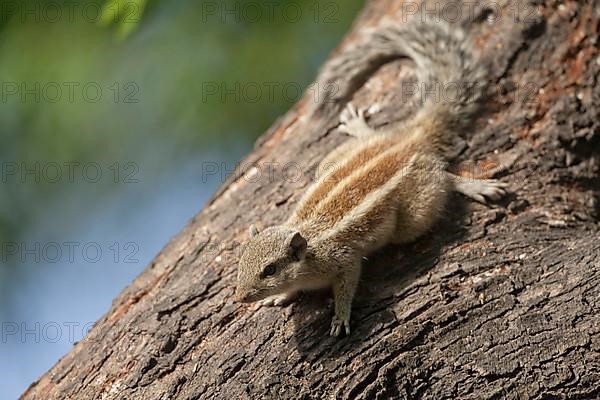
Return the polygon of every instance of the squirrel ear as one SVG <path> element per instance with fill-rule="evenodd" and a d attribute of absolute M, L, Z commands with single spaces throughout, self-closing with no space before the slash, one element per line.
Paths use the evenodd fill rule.
<path fill-rule="evenodd" d="M 290 248 L 291 252 L 295 259 L 299 261 L 304 259 L 306 253 L 307 245 L 307 240 L 299 233 L 297 232 L 292 235 L 290 242 Z"/>
<path fill-rule="evenodd" d="M 259 232 L 255 225 L 253 224 L 249 226 L 248 232 L 250 237 L 254 237 L 258 235 L 259 233 Z"/>

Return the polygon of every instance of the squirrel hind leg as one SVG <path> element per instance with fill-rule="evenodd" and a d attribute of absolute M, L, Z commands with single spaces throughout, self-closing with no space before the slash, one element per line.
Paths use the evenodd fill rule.
<path fill-rule="evenodd" d="M 445 163 L 435 156 L 425 154 L 418 157 L 412 170 L 407 170 L 405 182 L 398 189 L 398 197 L 401 201 L 397 211 L 396 228 L 390 242 L 396 244 L 405 244 L 413 242 L 420 237 L 429 232 L 444 212 L 446 206 L 448 194 L 453 186 L 445 170 Z"/>
<path fill-rule="evenodd" d="M 507 184 L 503 182 L 493 179 L 476 179 L 463 177 L 448 173 L 450 176 L 454 184 L 454 189 L 458 192 L 473 200 L 489 206 L 491 202 L 496 202 L 506 195 L 506 190 Z"/>

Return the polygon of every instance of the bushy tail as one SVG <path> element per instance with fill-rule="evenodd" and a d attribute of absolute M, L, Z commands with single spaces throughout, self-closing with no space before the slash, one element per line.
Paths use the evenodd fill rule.
<path fill-rule="evenodd" d="M 431 143 L 446 142 L 450 133 L 458 131 L 470 125 L 479 108 L 485 88 L 486 71 L 473 55 L 473 46 L 461 28 L 450 24 L 442 18 L 427 16 L 423 13 L 416 13 L 405 23 L 387 23 L 371 30 L 363 44 L 354 47 L 336 57 L 324 67 L 319 84 L 330 87 L 321 92 L 323 96 L 317 109 L 334 111 L 348 101 L 351 96 L 377 68 L 395 58 L 407 57 L 415 62 L 419 81 L 416 86 L 417 92 L 422 100 L 422 107 L 413 120 L 414 123 L 432 125 L 423 129 L 423 134 L 430 135 Z"/>

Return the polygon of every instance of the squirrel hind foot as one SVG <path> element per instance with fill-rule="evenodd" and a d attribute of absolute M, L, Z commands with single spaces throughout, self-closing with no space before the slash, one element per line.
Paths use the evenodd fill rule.
<path fill-rule="evenodd" d="M 453 176 L 455 190 L 469 198 L 476 201 L 489 206 L 491 202 L 496 202 L 506 195 L 506 189 L 508 185 L 506 183 L 493 179 L 474 179 L 457 176 Z"/>
<path fill-rule="evenodd" d="M 354 137 L 361 138 L 370 136 L 374 134 L 375 130 L 366 124 L 365 114 L 368 113 L 372 115 L 379 110 L 379 106 L 375 104 L 366 109 L 361 108 L 357 109 L 352 103 L 348 103 L 347 105 L 340 115 L 340 124 L 338 128 L 340 131 Z"/>

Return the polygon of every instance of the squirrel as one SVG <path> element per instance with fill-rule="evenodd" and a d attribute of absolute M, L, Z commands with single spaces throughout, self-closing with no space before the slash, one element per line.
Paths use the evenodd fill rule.
<path fill-rule="evenodd" d="M 473 47 L 462 29 L 440 19 L 434 22 L 414 16 L 403 24 L 388 23 L 370 32 L 364 45 L 356 46 L 343 54 L 331 65 L 330 76 L 369 71 L 394 58 L 410 58 L 416 65 L 417 75 L 422 87 L 454 87 L 460 89 L 452 99 L 425 96 L 415 116 L 408 121 L 377 130 L 372 129 L 365 121 L 365 110 L 357 110 L 350 102 L 342 112 L 338 129 L 352 137 L 325 157 L 317 168 L 316 179 L 285 223 L 259 231 L 253 224 L 249 229 L 249 239 L 239 259 L 236 300 L 242 302 L 260 302 L 265 305 L 286 305 L 302 290 L 332 287 L 334 298 L 334 315 L 331 322 L 330 336 L 350 335 L 350 320 L 352 303 L 361 273 L 361 260 L 370 253 L 390 243 L 397 244 L 412 242 L 430 230 L 445 208 L 449 192 L 453 190 L 479 202 L 495 201 L 505 194 L 506 184 L 495 180 L 478 180 L 458 176 L 448 172 L 444 154 L 450 138 L 469 128 L 482 104 L 486 71 L 473 55 Z"/>

